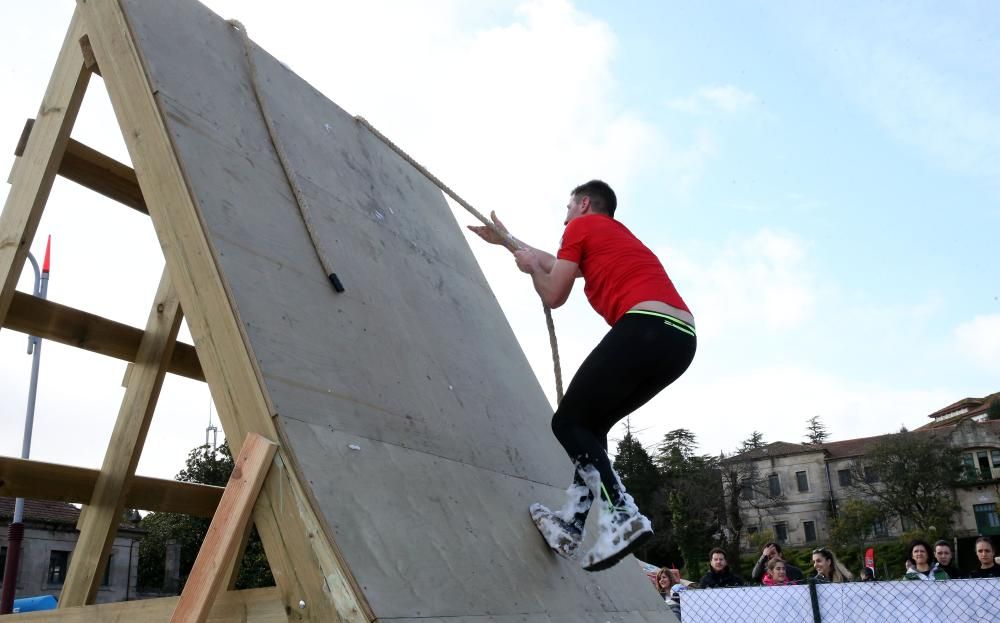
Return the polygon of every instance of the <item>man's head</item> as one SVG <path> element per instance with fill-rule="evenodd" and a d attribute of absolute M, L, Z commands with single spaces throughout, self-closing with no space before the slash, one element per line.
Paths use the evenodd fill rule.
<path fill-rule="evenodd" d="M 764 546 L 763 550 L 763 554 L 770 560 L 777 558 L 778 559 L 782 559 L 782 550 L 780 544 L 776 542 L 769 542 Z"/>
<path fill-rule="evenodd" d="M 709 554 L 709 562 L 712 569 L 718 573 L 721 573 L 727 566 L 726 554 L 724 550 L 720 548 L 713 548 Z"/>
<path fill-rule="evenodd" d="M 934 546 L 934 556 L 938 563 L 943 566 L 950 566 L 953 556 L 951 545 L 947 540 L 938 540 Z"/>
<path fill-rule="evenodd" d="M 592 180 L 574 188 L 571 192 L 568 209 L 571 213 L 576 205 L 577 211 L 594 212 L 604 214 L 613 218 L 617 205 L 617 199 L 615 193 L 607 183 L 599 180 Z M 572 219 L 568 215 L 567 222 Z"/>

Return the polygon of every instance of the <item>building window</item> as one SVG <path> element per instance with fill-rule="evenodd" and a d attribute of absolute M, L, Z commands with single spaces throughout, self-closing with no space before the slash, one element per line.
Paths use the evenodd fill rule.
<path fill-rule="evenodd" d="M 105 587 L 110 586 L 111 574 L 111 570 L 113 558 L 112 556 L 109 556 L 108 561 L 103 574 L 100 586 Z"/>
<path fill-rule="evenodd" d="M 787 542 L 788 537 L 787 530 L 787 523 L 781 522 L 774 524 L 774 529 L 775 537 L 776 541 L 783 544 Z"/>
<path fill-rule="evenodd" d="M 852 481 L 850 469 L 842 469 L 837 471 L 839 483 L 840 487 L 847 487 L 851 486 Z"/>
<path fill-rule="evenodd" d="M 879 482 L 879 476 L 876 469 L 873 467 L 864 467 L 864 479 L 867 484 L 873 484 Z"/>
<path fill-rule="evenodd" d="M 751 481 L 747 480 L 742 483 L 741 488 L 741 495 L 742 499 L 747 500 L 754 500 L 754 490 L 753 485 Z"/>
<path fill-rule="evenodd" d="M 963 467 L 963 479 L 970 481 L 975 481 L 978 477 L 978 473 L 975 466 L 975 461 L 971 453 L 967 453 L 962 455 Z"/>
<path fill-rule="evenodd" d="M 803 524 L 805 535 L 805 539 L 807 543 L 812 543 L 816 541 L 817 537 L 815 523 L 814 521 L 804 521 Z"/>
<path fill-rule="evenodd" d="M 973 506 L 977 525 L 978 532 L 983 535 L 993 535 L 1000 534 L 1000 517 L 997 512 L 997 507 L 995 503 L 989 503 L 985 504 L 978 504 Z"/>
<path fill-rule="evenodd" d="M 772 497 L 777 497 L 781 496 L 781 490 L 779 478 L 777 474 L 772 474 L 768 476 L 768 480 L 769 494 Z"/>
<path fill-rule="evenodd" d="M 47 576 L 47 583 L 61 586 L 64 582 L 68 566 L 69 555 L 69 551 L 54 550 L 50 552 L 50 558 Z"/>
<path fill-rule="evenodd" d="M 987 451 L 981 450 L 977 452 L 977 461 L 981 480 L 991 480 L 992 476 L 990 464 Z"/>
<path fill-rule="evenodd" d="M 797 471 L 796 474 L 797 487 L 799 492 L 806 492 L 809 490 L 807 472 L 805 471 Z"/>
<path fill-rule="evenodd" d="M 911 532 L 917 529 L 916 523 L 910 518 L 901 516 L 900 521 L 901 530 L 905 533 L 906 532 Z"/>
<path fill-rule="evenodd" d="M 888 536 L 888 528 L 887 523 L 884 518 L 875 521 L 872 526 L 872 531 L 875 537 L 884 537 Z"/>
<path fill-rule="evenodd" d="M 759 527 L 757 526 L 748 526 L 747 529 L 747 535 L 749 536 L 757 534 L 759 531 Z"/>
<path fill-rule="evenodd" d="M 1000 450 L 995 449 L 991 451 L 992 463 L 993 468 L 1000 468 Z"/>

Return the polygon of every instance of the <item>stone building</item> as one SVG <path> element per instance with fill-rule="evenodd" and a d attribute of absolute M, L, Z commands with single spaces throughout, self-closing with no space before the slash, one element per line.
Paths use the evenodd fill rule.
<path fill-rule="evenodd" d="M 882 436 L 828 442 L 818 445 L 777 442 L 725 459 L 726 464 L 739 464 L 745 474 L 739 503 L 747 537 L 742 545 L 749 549 L 749 537 L 758 531 L 771 530 L 778 541 L 793 547 L 807 547 L 828 543 L 830 538 L 830 522 L 844 501 L 860 494 L 851 486 L 852 478 L 857 476 L 855 465 Z M 1000 420 L 988 420 L 987 415 L 991 402 L 1000 400 L 1000 392 L 981 398 L 966 398 L 929 415 L 931 422 L 916 429 L 915 433 L 933 435 L 960 450 L 965 471 L 961 480 L 955 484 L 954 493 L 958 510 L 953 528 L 961 555 L 971 556 L 973 538 L 979 535 L 1000 535 L 1000 520 L 996 506 L 1000 498 Z M 872 526 L 875 539 L 895 538 L 914 527 L 897 518 L 888 517 Z"/>
<path fill-rule="evenodd" d="M 81 511 L 73 505 L 60 502 L 26 500 L 24 514 L 25 531 L 19 568 L 16 593 L 17 598 L 52 594 L 58 599 L 78 536 L 76 525 Z M 135 599 L 139 543 L 144 533 L 142 529 L 128 523 L 122 523 L 113 544 L 109 562 L 96 597 L 96 603 L 116 602 Z M 0 577 L 3 573 L 7 552 L 7 527 L 14 514 L 14 498 L 0 497 Z"/>

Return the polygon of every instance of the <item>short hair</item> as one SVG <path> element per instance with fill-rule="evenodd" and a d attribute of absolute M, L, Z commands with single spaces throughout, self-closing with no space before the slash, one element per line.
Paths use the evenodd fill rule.
<path fill-rule="evenodd" d="M 716 548 L 711 549 L 707 558 L 711 559 L 716 553 L 722 554 L 725 559 L 729 560 L 724 549 L 718 547 L 714 547 Z"/>
<path fill-rule="evenodd" d="M 913 549 L 918 546 L 922 546 L 929 557 L 933 551 L 926 541 L 919 539 L 914 539 L 909 542 L 907 549 L 908 554 L 912 559 Z"/>
<path fill-rule="evenodd" d="M 593 210 L 600 213 L 613 217 L 617 206 L 617 200 L 616 195 L 608 184 L 600 180 L 595 179 L 580 185 L 573 189 L 571 194 L 574 198 L 578 199 L 585 196 L 589 198 Z"/>
<path fill-rule="evenodd" d="M 777 542 L 773 541 L 766 543 L 764 547 L 765 549 L 770 546 L 776 547 L 775 548 L 778 554 L 782 554 L 782 549 L 781 545 Z"/>
<path fill-rule="evenodd" d="M 939 546 L 946 546 L 949 550 L 953 552 L 952 544 L 946 540 L 942 539 L 934 542 L 934 550 Z"/>

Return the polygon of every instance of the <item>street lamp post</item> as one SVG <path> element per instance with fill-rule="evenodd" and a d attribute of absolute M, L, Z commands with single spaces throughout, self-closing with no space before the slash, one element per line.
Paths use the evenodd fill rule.
<path fill-rule="evenodd" d="M 0 615 L 11 613 L 13 605 L 24 530 L 23 519 L 25 499 L 20 497 L 15 500 L 14 516 L 7 532 L 7 555 L 4 568 L 2 591 L 0 591 Z M 40 362 L 42 339 L 36 336 L 29 336 L 27 353 L 32 355 L 32 364 L 21 456 L 22 459 L 29 459 L 33 426 L 34 413 Z M 50 237 L 47 243 L 42 270 L 40 272 L 37 262 L 29 251 L 28 258 L 35 273 L 34 295 L 42 299 L 46 299 L 50 267 Z"/>

